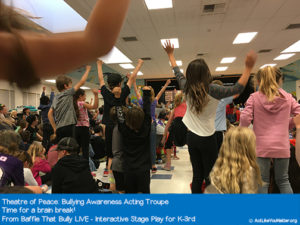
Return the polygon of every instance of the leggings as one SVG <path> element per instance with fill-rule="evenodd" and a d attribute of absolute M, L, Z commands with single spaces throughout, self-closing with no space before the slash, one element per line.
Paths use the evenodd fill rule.
<path fill-rule="evenodd" d="M 90 136 L 89 127 L 83 126 L 77 126 L 75 132 L 76 130 L 76 139 L 79 145 L 82 149 L 82 153 L 84 158 L 88 160 L 89 158 L 89 150 Z"/>
<path fill-rule="evenodd" d="M 187 143 L 193 170 L 192 193 L 202 193 L 201 187 L 204 179 L 207 187 L 210 183 L 208 178 L 211 171 L 218 156 L 216 134 L 211 135 L 213 136 L 203 137 L 199 136 L 188 130 L 187 139 Z"/>

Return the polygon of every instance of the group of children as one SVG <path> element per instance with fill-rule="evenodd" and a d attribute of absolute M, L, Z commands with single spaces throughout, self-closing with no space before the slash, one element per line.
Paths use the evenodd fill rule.
<path fill-rule="evenodd" d="M 107 169 L 112 170 L 116 180 L 117 190 L 121 193 L 150 193 L 150 170 L 155 173 L 155 147 L 163 144 L 167 150 L 167 162 L 163 169 L 170 170 L 170 149 L 172 145 L 183 145 L 187 143 L 193 170 L 192 193 L 203 193 L 202 185 L 205 180 L 207 193 L 267 193 L 269 181 L 269 169 L 272 160 L 275 173 L 275 180 L 281 193 L 293 193 L 288 179 L 289 151 L 288 129 L 296 123 L 297 131 L 300 126 L 299 105 L 290 95 L 280 88 L 283 78 L 280 70 L 270 67 L 261 68 L 256 75 L 258 91 L 250 96 L 240 117 L 240 127 L 232 128 L 226 133 L 223 144 L 224 122 L 219 130 L 215 129 L 216 111 L 223 117 L 225 99 L 242 93 L 247 83 L 256 61 L 256 53 L 248 52 L 245 62 L 245 68 L 238 82 L 233 86 L 224 86 L 212 83 L 213 78 L 204 59 L 196 59 L 188 65 L 185 77 L 180 71 L 175 59 L 173 46 L 168 40 L 164 46 L 182 93 L 179 93 L 169 120 L 162 135 L 162 141 L 156 141 L 156 132 L 159 124 L 156 120 L 154 112 L 157 101 L 169 82 L 156 97 L 151 87 L 143 87 L 143 98 L 136 92 L 141 107 L 125 107 L 131 86 L 135 84 L 136 76 L 143 62 L 140 60 L 134 72 L 130 75 L 126 84 L 122 88 L 122 77 L 118 74 L 109 74 L 107 80 L 108 86 L 105 85 L 102 70 L 102 62 L 98 60 L 98 74 L 101 93 L 104 99 L 104 106 L 102 122 L 105 126 L 105 145 L 107 160 Z M 99 133 L 90 139 L 90 120 L 88 110 L 98 108 L 98 91 L 94 90 L 95 100 L 93 104 L 86 103 L 86 94 L 80 88 L 86 81 L 91 67 L 87 66 L 86 72 L 78 83 L 72 87 L 72 80 L 63 74 L 56 79 L 56 85 L 59 92 L 55 97 L 41 96 L 41 110 L 44 135 L 40 136 L 36 127 L 38 120 L 37 115 L 29 115 L 28 109 L 24 114 L 23 121 L 19 123 L 19 133 L 14 132 L 14 114 L 7 118 L 7 108 L 0 104 L 0 128 L 5 130 L 0 133 L 0 157 L 1 171 L 0 186 L 6 186 L 11 184 L 23 186 L 27 183 L 31 191 L 42 192 L 35 185 L 39 185 L 51 177 L 53 193 L 84 192 L 98 192 L 98 187 L 91 174 L 89 163 L 89 144 L 100 146 L 95 143 L 101 132 L 100 127 L 94 127 L 94 131 Z M 41 78 L 60 74 L 94 60 L 110 51 L 116 41 L 126 14 L 130 0 L 98 0 L 85 30 L 81 32 L 50 36 L 20 31 L 26 27 L 21 17 L 0 1 L 0 18 L 8 18 L 11 22 L 4 22 L 0 19 L 0 78 L 16 83 L 20 87 L 26 87 L 38 83 Z M 55 159 L 52 167 L 44 154 L 49 150 Z M 300 143 L 296 141 L 296 158 L 300 164 L 298 147 Z M 51 136 L 57 143 L 51 150 Z M 253 123 L 253 132 L 246 127 Z M 77 155 L 81 148 L 82 156 Z M 40 172 L 46 174 L 40 178 Z"/>

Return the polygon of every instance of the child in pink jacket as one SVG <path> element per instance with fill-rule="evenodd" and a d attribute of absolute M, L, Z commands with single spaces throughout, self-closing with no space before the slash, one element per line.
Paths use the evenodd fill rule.
<path fill-rule="evenodd" d="M 33 142 L 33 144 L 31 144 L 28 150 L 29 155 L 33 158 L 32 159 L 33 165 L 31 169 L 32 173 L 38 184 L 38 185 L 42 185 L 42 180 L 39 174 L 39 172 L 47 173 L 51 172 L 51 167 L 47 160 L 46 161 L 45 153 L 45 149 L 40 142 Z"/>
<path fill-rule="evenodd" d="M 288 171 L 290 154 L 289 133 L 289 125 L 290 117 L 300 113 L 300 106 L 291 95 L 280 88 L 283 79 L 283 75 L 278 68 L 270 67 L 265 67 L 256 73 L 256 78 L 259 85 L 259 91 L 251 94 L 246 104 L 246 108 L 241 112 L 240 125 L 248 127 L 253 120 L 253 129 L 256 136 L 256 149 L 257 161 L 260 168 L 262 179 L 264 183 L 263 187 L 259 191 L 259 193 L 268 193 L 268 189 L 270 180 L 270 166 L 271 160 L 273 158 L 275 174 L 275 181 L 280 190 L 281 193 L 293 193 L 288 177 Z"/>

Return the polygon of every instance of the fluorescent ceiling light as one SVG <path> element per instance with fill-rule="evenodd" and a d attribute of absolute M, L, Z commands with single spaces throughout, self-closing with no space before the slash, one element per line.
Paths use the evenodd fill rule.
<path fill-rule="evenodd" d="M 257 32 L 250 32 L 246 33 L 240 33 L 238 34 L 233 42 L 233 44 L 242 44 L 251 42 L 253 38 L 257 35 Z"/>
<path fill-rule="evenodd" d="M 56 80 L 44 80 L 47 82 L 52 83 L 56 83 Z"/>
<path fill-rule="evenodd" d="M 221 64 L 230 63 L 234 62 L 236 59 L 236 57 L 226 57 L 221 60 Z"/>
<path fill-rule="evenodd" d="M 145 0 L 145 2 L 147 6 L 148 10 L 160 9 L 169 8 L 173 8 L 173 5 L 172 0 Z"/>
<path fill-rule="evenodd" d="M 143 74 L 140 70 L 137 74 L 138 76 L 143 75 Z"/>
<path fill-rule="evenodd" d="M 119 64 L 119 66 L 125 69 L 134 69 L 134 66 L 131 64 Z"/>
<path fill-rule="evenodd" d="M 26 16 L 36 17 L 34 18 L 29 18 L 29 19 L 53 33 L 71 32 L 78 31 L 83 31 L 87 25 L 87 21 L 83 18 L 71 7 L 64 1 L 60 0 L 25 0 L 27 1 L 21 0 L 4 0 L 4 3 L 8 5 L 12 5 L 18 12 Z"/>
<path fill-rule="evenodd" d="M 225 71 L 229 68 L 227 67 L 218 67 L 217 66 L 216 71 Z"/>
<path fill-rule="evenodd" d="M 83 86 L 79 88 L 86 90 L 92 89 L 91 88 Z"/>
<path fill-rule="evenodd" d="M 298 41 L 283 51 L 281 52 L 283 53 L 298 52 L 300 52 L 300 40 Z"/>
<path fill-rule="evenodd" d="M 179 61 L 176 61 L 177 66 L 182 66 L 182 64 L 183 64 L 181 60 L 177 60 Z M 169 62 L 169 63 L 171 67 L 171 62 Z"/>
<path fill-rule="evenodd" d="M 175 45 L 174 46 L 174 48 L 179 48 L 179 43 L 178 38 L 174 38 L 170 39 L 161 39 L 161 44 L 164 45 L 164 43 L 168 40 L 170 40 L 171 44 Z"/>
<path fill-rule="evenodd" d="M 276 60 L 285 60 L 290 58 L 294 56 L 295 54 L 296 53 L 293 53 L 289 54 L 282 54 L 275 58 L 273 59 Z"/>
<path fill-rule="evenodd" d="M 260 67 L 260 69 L 261 69 L 268 66 L 273 67 L 277 65 L 278 64 L 266 64 Z"/>
<path fill-rule="evenodd" d="M 184 73 L 184 70 L 182 69 L 180 69 L 181 73 Z"/>
<path fill-rule="evenodd" d="M 132 61 L 117 48 L 115 46 L 108 54 L 100 58 L 105 64 L 110 64 L 127 63 L 132 63 Z"/>

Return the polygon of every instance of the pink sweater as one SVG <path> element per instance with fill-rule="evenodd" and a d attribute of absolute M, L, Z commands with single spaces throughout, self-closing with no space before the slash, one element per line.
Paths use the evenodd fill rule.
<path fill-rule="evenodd" d="M 241 112 L 240 125 L 243 126 L 248 127 L 253 119 L 253 129 L 256 136 L 256 151 L 257 157 L 268 158 L 290 158 L 289 130 L 289 123 L 290 117 L 300 113 L 300 106 L 293 97 L 282 89 L 279 88 L 280 96 L 275 98 L 273 102 L 268 101 L 266 96 L 260 92 L 256 92 L 250 95 L 249 99 L 247 101 L 245 109 Z"/>
<path fill-rule="evenodd" d="M 42 181 L 40 175 L 39 177 L 39 172 L 41 172 L 46 173 L 51 172 L 51 168 L 47 160 L 43 159 L 39 157 L 36 157 L 35 160 L 34 164 L 31 170 L 33 175 L 36 180 L 38 184 L 38 185 L 42 185 Z"/>

